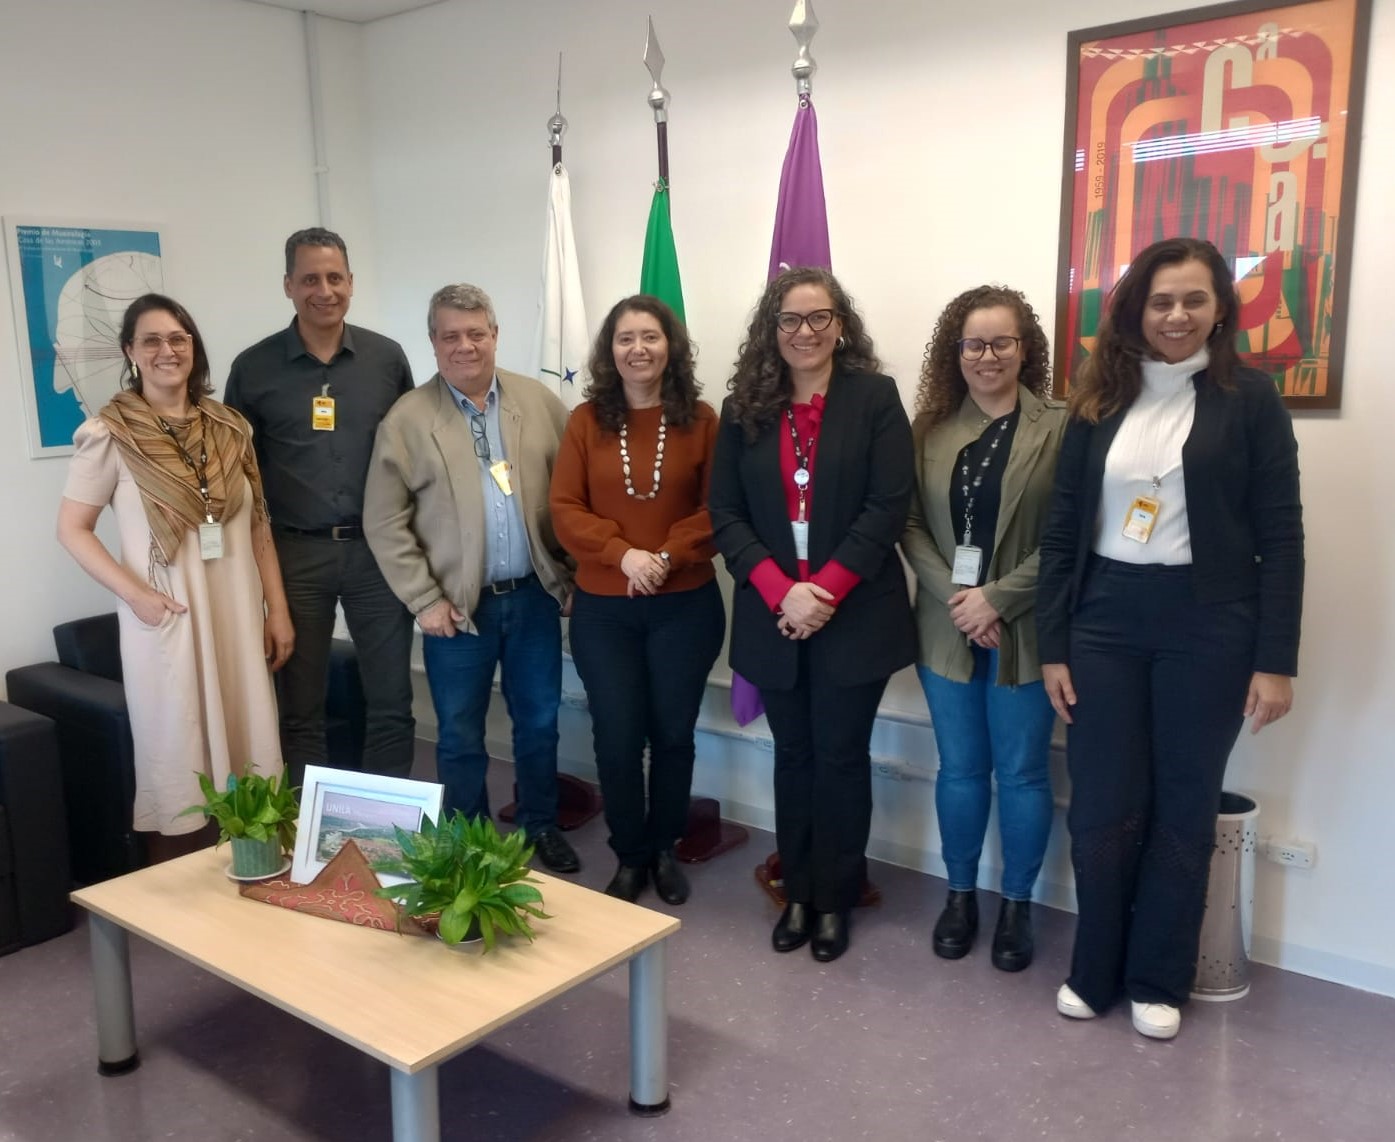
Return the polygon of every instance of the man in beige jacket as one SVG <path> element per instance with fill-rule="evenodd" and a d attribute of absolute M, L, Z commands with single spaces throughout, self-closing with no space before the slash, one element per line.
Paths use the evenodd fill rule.
<path fill-rule="evenodd" d="M 430 381 L 399 399 L 378 428 L 365 491 L 364 527 L 368 543 L 391 589 L 413 613 L 423 633 L 423 656 L 438 724 L 437 769 L 445 790 L 444 811 L 463 810 L 468 816 L 489 815 L 485 723 L 496 666 L 501 666 L 502 689 L 512 722 L 519 820 L 548 870 L 575 873 L 580 861 L 556 825 L 558 718 L 561 688 L 561 614 L 571 590 L 571 569 L 552 529 L 548 500 L 552 466 L 568 413 L 560 400 L 537 380 L 495 369 L 498 325 L 490 298 L 475 285 L 450 285 L 431 298 L 427 324 L 439 371 Z"/>

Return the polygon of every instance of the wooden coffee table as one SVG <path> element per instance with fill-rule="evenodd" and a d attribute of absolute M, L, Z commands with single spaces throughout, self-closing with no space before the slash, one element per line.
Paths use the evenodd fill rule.
<path fill-rule="evenodd" d="M 505 941 L 487 957 L 452 951 L 438 941 L 358 928 L 242 898 L 225 873 L 229 850 L 206 850 L 73 892 L 72 900 L 89 911 L 100 1072 L 111 1076 L 138 1067 L 127 933 L 138 935 L 294 1015 L 390 1066 L 394 1142 L 438 1142 L 440 1135 L 438 1066 L 496 1029 L 620 963 L 629 961 L 630 1009 L 630 1107 L 639 1114 L 660 1114 L 668 1109 L 664 941 L 681 926 L 678 920 L 539 873 L 548 920 L 536 922 L 537 942 Z"/>

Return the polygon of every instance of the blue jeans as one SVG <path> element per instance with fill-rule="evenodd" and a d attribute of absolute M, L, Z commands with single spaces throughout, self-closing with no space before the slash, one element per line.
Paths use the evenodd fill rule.
<path fill-rule="evenodd" d="M 534 576 L 512 592 L 496 596 L 485 586 L 473 618 L 479 634 L 456 633 L 452 638 L 423 635 L 423 657 L 438 723 L 437 770 L 445 789 L 443 812 L 463 811 L 468 817 L 490 815 L 485 779 L 489 760 L 485 745 L 485 726 L 496 665 L 501 665 L 501 687 L 512 723 L 515 775 L 518 792 L 517 824 L 530 835 L 556 824 L 558 715 L 561 693 L 561 648 L 560 607 Z"/>
<path fill-rule="evenodd" d="M 1041 681 L 1014 687 L 996 685 L 998 651 L 974 647 L 974 673 L 969 683 L 957 683 L 918 665 L 917 670 L 928 703 L 939 754 L 935 799 L 944 859 L 951 891 L 969 891 L 976 887 L 979 861 L 991 806 L 990 778 L 996 778 L 1003 859 L 1002 896 L 1015 900 L 1030 900 L 1044 855 L 1052 822 L 1053 804 L 1049 778 L 1049 750 L 1054 714 Z"/>

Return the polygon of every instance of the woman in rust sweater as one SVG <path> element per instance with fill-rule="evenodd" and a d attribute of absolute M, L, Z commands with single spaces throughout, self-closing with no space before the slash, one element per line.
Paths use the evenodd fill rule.
<path fill-rule="evenodd" d="M 725 615 L 713 568 L 712 527 L 705 503 L 718 420 L 713 408 L 698 399 L 692 346 L 683 324 L 668 306 L 654 297 L 639 295 L 621 300 L 606 317 L 590 354 L 587 399 L 571 416 L 555 463 L 550 497 L 555 534 L 578 563 L 570 632 L 571 653 L 587 693 L 610 842 L 620 862 L 606 893 L 633 902 L 652 876 L 657 894 L 668 904 L 683 904 L 690 888 L 672 850 L 685 827 L 695 751 L 694 728 L 707 677 L 723 642 Z M 647 791 L 644 756 L 648 746 Z"/>

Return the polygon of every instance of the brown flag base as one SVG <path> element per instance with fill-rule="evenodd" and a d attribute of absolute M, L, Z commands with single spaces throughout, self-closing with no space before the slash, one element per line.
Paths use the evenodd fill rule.
<path fill-rule="evenodd" d="M 571 831 L 585 824 L 601 812 L 603 802 L 597 789 L 588 783 L 566 774 L 558 774 L 558 801 L 557 824 L 562 831 Z M 515 801 L 506 805 L 497 812 L 499 820 L 510 823 L 515 822 L 517 790 L 516 783 L 514 789 Z"/>
<path fill-rule="evenodd" d="M 780 859 L 778 853 L 771 853 L 762 864 L 756 866 L 754 872 L 757 883 L 771 898 L 778 907 L 783 908 L 788 902 L 785 894 Z M 857 906 L 862 907 L 880 904 L 882 896 L 881 890 L 864 877 L 861 897 Z"/>

